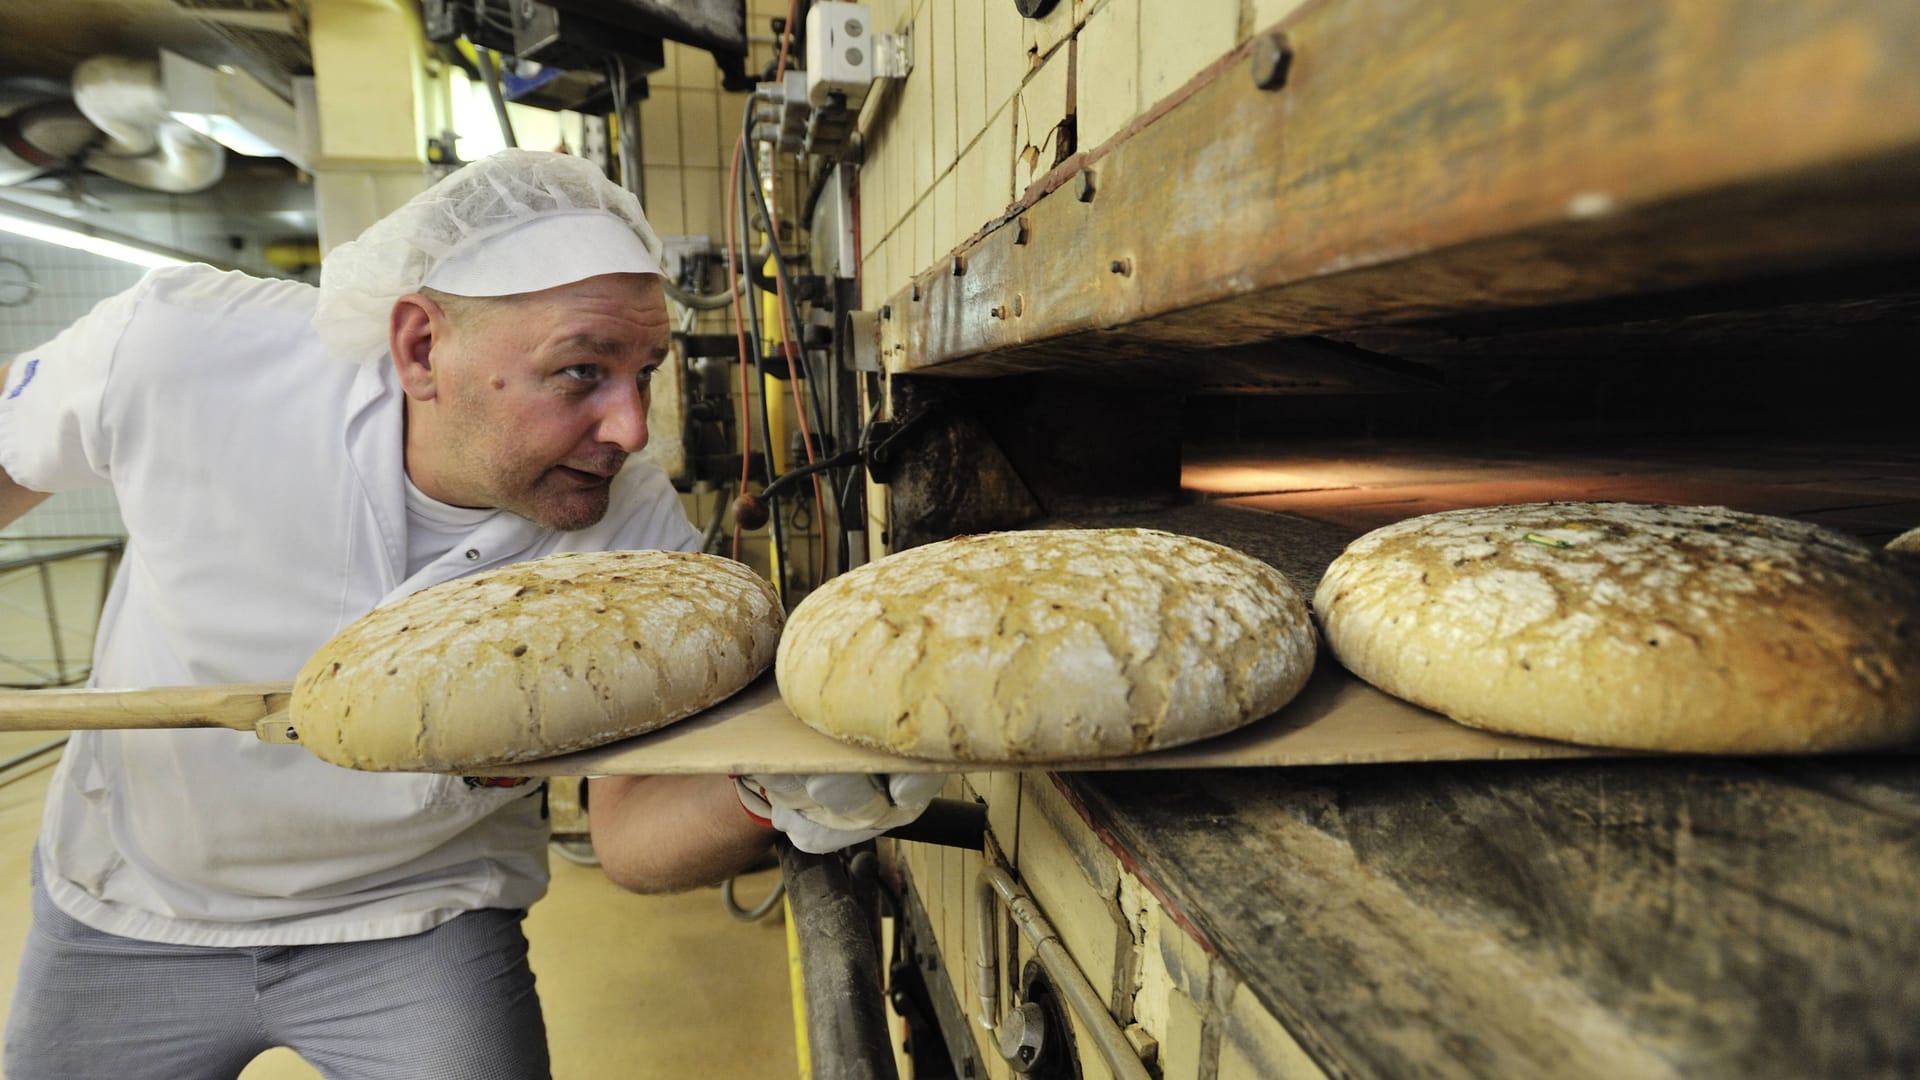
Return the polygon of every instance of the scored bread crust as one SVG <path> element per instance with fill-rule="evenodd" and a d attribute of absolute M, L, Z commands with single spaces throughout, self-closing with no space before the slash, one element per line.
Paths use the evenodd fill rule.
<path fill-rule="evenodd" d="M 771 663 L 784 615 L 771 585 L 738 562 L 710 555 L 661 551 L 617 551 L 546 556 L 432 586 L 369 613 L 340 631 L 308 661 L 295 680 L 290 715 L 303 745 L 326 761 L 356 769 L 441 772 L 548 757 L 649 731 L 708 708 L 746 686 Z"/>
<path fill-rule="evenodd" d="M 1920 586 L 1886 554 L 1849 537 L 1802 522 L 1711 507 L 1566 502 L 1474 508 L 1431 514 L 1377 529 L 1353 542 L 1330 566 L 1315 593 L 1314 607 L 1331 650 L 1353 673 L 1382 690 L 1479 728 L 1607 747 L 1689 752 L 1765 753 L 1873 748 L 1920 738 Z"/>
<path fill-rule="evenodd" d="M 1047 763 L 1134 754 L 1214 736 L 1276 711 L 1299 691 L 1310 674 L 1317 645 L 1304 601 L 1278 571 L 1237 551 L 1192 538 L 1138 528 L 993 533 L 948 540 L 909 550 L 843 574 L 797 604 L 779 648 L 775 672 L 788 708 L 810 727 L 850 743 L 922 759 L 990 763 Z"/>

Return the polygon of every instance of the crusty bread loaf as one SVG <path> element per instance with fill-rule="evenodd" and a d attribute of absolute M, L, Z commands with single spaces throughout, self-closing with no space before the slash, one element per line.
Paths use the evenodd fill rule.
<path fill-rule="evenodd" d="M 1896 537 L 1886 545 L 1887 549 L 1893 551 L 1911 555 L 1920 555 L 1920 528 L 1913 528 Z"/>
<path fill-rule="evenodd" d="M 1849 537 L 1805 523 L 1716 508 L 1603 503 L 1547 503 L 1444 511 L 1378 529 L 1356 540 L 1330 565 L 1313 602 L 1331 650 L 1350 670 L 1381 689 L 1476 727 L 1600 746 L 1670 751 L 1765 753 L 1879 747 L 1920 737 L 1920 588 L 1885 554 Z"/>
<path fill-rule="evenodd" d="M 649 731 L 703 710 L 743 688 L 771 663 L 784 615 L 770 584 L 736 561 L 705 555 L 654 550 L 552 555 L 436 585 L 368 614 L 340 631 L 308 661 L 295 681 L 290 715 L 303 743 L 323 760 L 358 769 L 441 772 L 547 757 Z"/>
<path fill-rule="evenodd" d="M 833 579 L 795 607 L 775 667 L 782 696 L 799 719 L 832 737 L 908 756 L 957 762 L 1046 763 L 1134 754 L 1216 735 L 1273 712 L 1295 695 L 1310 675 L 1316 642 L 1304 602 L 1278 571 L 1241 553 L 1204 541 L 1145 529 L 1100 529 L 995 533 L 948 540 L 896 554 Z"/>

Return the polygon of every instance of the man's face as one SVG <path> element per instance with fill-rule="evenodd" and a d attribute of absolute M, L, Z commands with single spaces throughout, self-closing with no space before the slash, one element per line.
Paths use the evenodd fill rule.
<path fill-rule="evenodd" d="M 597 522 L 608 510 L 611 481 L 628 456 L 646 446 L 651 375 L 667 355 L 670 327 L 660 279 L 651 275 L 609 274 L 533 293 L 482 302 L 478 317 L 462 317 L 447 340 L 434 340 L 432 398 L 409 401 L 407 462 L 415 483 L 431 496 L 456 505 L 506 509 L 554 530 L 576 530 Z"/>

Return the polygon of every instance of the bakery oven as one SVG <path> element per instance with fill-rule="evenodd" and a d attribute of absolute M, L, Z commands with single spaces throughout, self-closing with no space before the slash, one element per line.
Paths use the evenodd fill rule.
<path fill-rule="evenodd" d="M 1381 525 L 1448 508 L 1560 500 L 1716 505 L 1819 524 L 1877 545 L 1920 523 L 1920 450 L 1908 388 L 1920 300 L 1920 28 L 1902 5 L 1672 5 L 1657 16 L 1600 5 L 1512 5 L 1496 18 L 1469 5 L 1321 2 L 1257 32 L 1107 141 L 1066 154 L 1002 214 L 906 281 L 866 282 L 868 406 L 892 439 L 869 489 L 869 537 L 878 555 L 993 529 L 1130 525 L 1202 536 L 1272 562 L 1306 595 L 1348 540 Z M 898 1062 L 851 1066 L 844 1075 L 1170 1077 L 1894 1074 L 1920 1068 L 1911 979 L 1920 944 L 1907 907 L 1920 877 L 1920 774 L 1907 754 L 1742 757 L 1620 754 L 1564 760 L 1397 761 L 1376 743 L 1341 765 L 1096 772 L 991 770 L 956 774 L 946 794 L 985 807 L 980 849 L 894 840 L 854 875 L 877 892 L 888 932 L 868 966 L 884 972 Z"/>

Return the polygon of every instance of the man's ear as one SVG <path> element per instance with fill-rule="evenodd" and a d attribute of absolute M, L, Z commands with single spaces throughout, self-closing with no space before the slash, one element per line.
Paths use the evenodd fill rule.
<path fill-rule="evenodd" d="M 405 393 L 411 398 L 423 401 L 432 399 L 437 395 L 433 351 L 436 342 L 450 338 L 451 326 L 444 310 L 431 299 L 419 293 L 409 293 L 396 299 L 390 315 L 389 348 L 395 369 Z"/>

